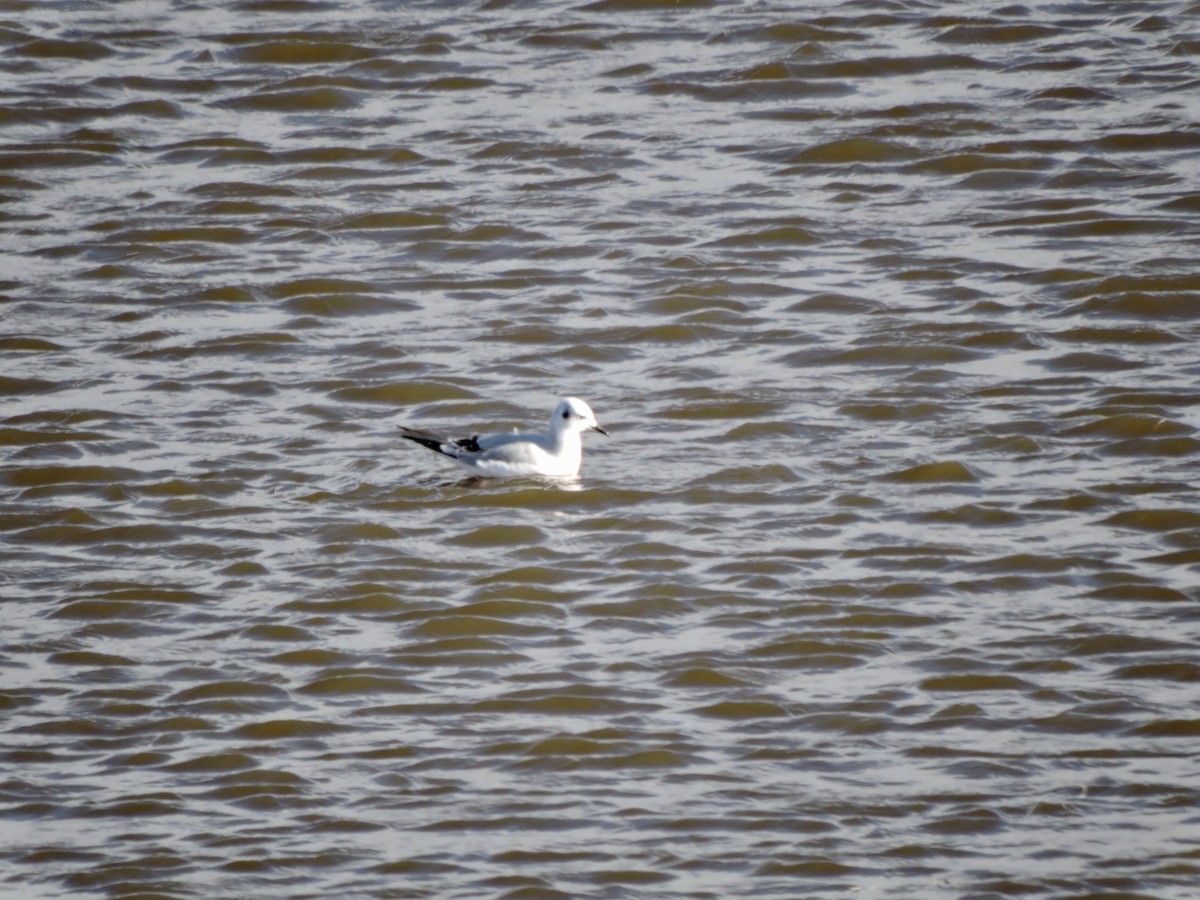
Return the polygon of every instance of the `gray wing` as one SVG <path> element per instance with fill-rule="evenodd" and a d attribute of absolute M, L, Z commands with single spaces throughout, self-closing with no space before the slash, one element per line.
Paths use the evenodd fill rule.
<path fill-rule="evenodd" d="M 548 451 L 543 445 L 545 439 L 539 435 L 517 434 L 506 434 L 492 435 L 476 439 L 475 443 L 482 459 L 505 463 L 537 465 Z"/>

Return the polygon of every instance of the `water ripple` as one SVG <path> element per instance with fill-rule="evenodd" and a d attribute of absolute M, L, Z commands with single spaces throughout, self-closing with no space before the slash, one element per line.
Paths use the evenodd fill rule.
<path fill-rule="evenodd" d="M 154 0 L 137 11 L 60 4 L 28 9 L 0 25 L 0 249 L 8 263 L 0 280 L 0 521 L 5 599 L 0 875 L 17 892 L 174 896 L 277 895 L 791 897 L 801 894 L 1185 896 L 1196 880 L 1194 840 L 1198 569 L 1196 332 L 1195 47 L 1186 10 L 1149 3 L 938 10 L 871 1 L 846 10 L 621 0 L 551 6 L 236 2 L 201 6 Z M 398 424 L 480 430 L 539 427 L 559 394 L 585 395 L 612 435 L 589 443 L 578 482 L 479 482 L 396 440 Z"/>

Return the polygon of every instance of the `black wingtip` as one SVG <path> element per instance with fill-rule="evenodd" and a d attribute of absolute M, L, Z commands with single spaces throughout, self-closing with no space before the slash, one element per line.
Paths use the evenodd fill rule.
<path fill-rule="evenodd" d="M 415 442 L 429 449 L 444 455 L 452 455 L 446 453 L 443 449 L 443 444 L 446 444 L 445 440 L 434 435 L 402 426 L 399 430 L 400 436 L 404 438 Z"/>
<path fill-rule="evenodd" d="M 479 434 L 475 434 L 468 438 L 454 439 L 453 443 L 462 450 L 469 452 L 476 453 L 484 452 L 478 443 Z"/>
<path fill-rule="evenodd" d="M 480 453 L 484 451 L 478 443 L 479 434 L 466 438 L 450 439 L 427 432 L 400 426 L 399 432 L 402 437 L 415 442 L 434 451 L 452 458 L 458 458 L 458 452 Z"/>

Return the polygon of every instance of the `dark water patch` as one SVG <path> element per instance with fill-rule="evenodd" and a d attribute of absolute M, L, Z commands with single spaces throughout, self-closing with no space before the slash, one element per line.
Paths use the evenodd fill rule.
<path fill-rule="evenodd" d="M 681 405 L 662 411 L 663 418 L 678 420 L 743 419 L 768 416 L 782 409 L 782 400 L 762 399 L 758 400 L 732 396 L 707 389 L 698 389 L 685 392 L 686 399 Z"/>
<path fill-rule="evenodd" d="M 323 722 L 299 720 L 268 720 L 241 726 L 234 731 L 234 736 L 246 740 L 268 742 L 299 739 L 308 740 L 318 739 L 348 730 L 343 726 L 338 726 Z"/>
<path fill-rule="evenodd" d="M 1160 204 L 1160 208 L 1168 210 L 1178 211 L 1182 213 L 1194 213 L 1200 210 L 1200 194 L 1190 194 L 1179 197 L 1175 197 Z"/>
<path fill-rule="evenodd" d="M 361 104 L 361 99 L 359 95 L 368 85 L 356 80 L 343 79 L 330 85 L 326 79 L 318 79 L 316 84 L 299 83 L 289 88 L 281 89 L 277 86 L 244 96 L 220 101 L 223 105 L 240 112 L 323 113 L 352 110 Z"/>
<path fill-rule="evenodd" d="M 886 717 L 839 713 L 837 714 L 822 713 L 801 717 L 797 724 L 801 727 L 809 730 L 834 734 L 863 736 L 878 734 L 890 729 L 893 725 Z"/>
<path fill-rule="evenodd" d="M 583 24 L 558 28 L 546 28 L 521 38 L 520 42 L 531 47 L 576 49 L 586 51 L 602 51 L 611 49 L 611 45 L 602 37 L 594 33 L 597 29 Z"/>
<path fill-rule="evenodd" d="M 1120 456 L 1144 456 L 1157 458 L 1182 457 L 1194 455 L 1200 451 L 1200 440 L 1188 437 L 1151 439 L 1145 438 L 1114 442 L 1105 448 L 1105 452 Z"/>
<path fill-rule="evenodd" d="M 437 668 L 449 664 L 464 666 L 496 667 L 529 662 L 529 657 L 515 651 L 500 637 L 475 636 L 453 636 L 405 646 L 391 655 L 397 663 L 408 666 Z"/>
<path fill-rule="evenodd" d="M 452 539 L 453 543 L 471 547 L 525 545 L 538 543 L 542 537 L 542 531 L 534 526 L 524 525 L 491 525 L 482 527 L 456 537 Z"/>
<path fill-rule="evenodd" d="M 674 80 L 656 80 L 642 87 L 651 96 L 680 94 L 703 101 L 741 106 L 752 103 L 777 103 L 781 100 L 790 100 L 797 103 L 810 102 L 822 97 L 839 97 L 854 93 L 853 85 L 839 80 L 825 80 L 793 77 L 790 73 L 777 77 L 758 77 L 715 84 L 704 84 Z M 807 109 L 799 113 L 775 109 L 750 110 L 740 113 L 747 118 L 760 118 L 790 120 L 798 118 L 811 119 L 813 114 Z"/>
<path fill-rule="evenodd" d="M 1003 348 L 1011 350 L 1032 350 L 1040 348 L 1040 343 L 1024 332 L 1009 330 L 985 330 L 965 337 L 962 341 L 963 345 L 969 347 L 988 347 Z"/>
<path fill-rule="evenodd" d="M 1192 150 L 1200 146 L 1200 135 L 1192 131 L 1180 129 L 1156 132 L 1122 132 L 1110 133 L 1095 141 L 1096 148 L 1101 151 L 1113 153 L 1162 152 L 1169 151 Z"/>
<path fill-rule="evenodd" d="M 957 460 L 922 464 L 898 471 L 886 476 L 888 480 L 914 484 L 947 483 L 973 483 L 979 481 L 979 476 L 968 467 Z"/>
<path fill-rule="evenodd" d="M 1115 99 L 1114 95 L 1099 88 L 1082 85 L 1068 85 L 1059 87 L 1050 88 L 1039 91 L 1032 95 L 1034 100 L 1063 103 L 1099 103 L 1111 101 Z"/>
<path fill-rule="evenodd" d="M 298 688 L 301 692 L 320 696 L 365 695 L 397 693 L 416 693 L 425 690 L 405 679 L 393 676 L 388 669 L 369 671 L 352 669 L 343 671 L 335 670 L 326 672 L 316 679 Z"/>
<path fill-rule="evenodd" d="M 985 673 L 962 674 L 935 676 L 924 680 L 919 684 L 922 689 L 931 692 L 962 692 L 967 693 L 1001 691 L 1025 691 L 1034 688 L 1031 683 L 1021 678 L 1012 675 Z"/>
<path fill-rule="evenodd" d="M 410 383 L 385 384 L 368 387 L 341 387 L 331 392 L 334 399 L 345 402 L 385 404 L 395 406 L 407 406 L 441 401 L 473 399 L 474 395 L 464 388 L 442 383 Z"/>
<path fill-rule="evenodd" d="M 817 79 L 838 79 L 852 82 L 863 79 L 879 78 L 910 77 L 945 71 L 960 72 L 991 69 L 991 64 L 966 54 L 931 53 L 894 56 L 865 56 L 855 59 L 835 59 L 831 61 L 795 63 L 795 72 L 798 77 Z"/>
<path fill-rule="evenodd" d="M 283 652 L 267 658 L 273 664 L 285 666 L 303 666 L 315 668 L 321 668 L 347 664 L 352 662 L 355 658 L 347 654 L 316 648 L 318 649 L 305 649 Z"/>
<path fill-rule="evenodd" d="M 1195 598 L 1179 590 L 1162 585 L 1138 583 L 1108 585 L 1090 592 L 1087 596 L 1098 600 L 1145 603 L 1167 603 L 1194 602 Z"/>
<path fill-rule="evenodd" d="M 709 717 L 738 720 L 749 719 L 772 719 L 789 717 L 791 714 L 783 705 L 767 700 L 746 699 L 725 701 L 694 709 L 697 714 Z"/>
<path fill-rule="evenodd" d="M 1189 320 L 1200 316 L 1200 307 L 1194 294 L 1185 289 L 1181 291 L 1141 290 L 1135 288 L 1130 290 L 1103 291 L 1102 296 L 1094 296 L 1076 305 L 1075 311 L 1083 314 L 1115 316 L 1151 322 L 1162 319 L 1175 320 Z"/>
<path fill-rule="evenodd" d="M 175 142 L 165 145 L 159 149 L 159 159 L 165 163 L 191 163 L 201 165 L 215 165 L 244 163 L 269 164 L 276 162 L 278 158 L 266 145 L 259 141 L 230 137 L 198 138 Z M 209 192 L 211 187 L 192 190 Z M 263 189 L 259 188 L 254 193 L 263 193 Z"/>
<path fill-rule="evenodd" d="M 50 431 L 0 427 L 0 446 L 19 447 L 97 442 L 106 440 L 108 436 L 100 432 L 78 431 Z"/>
<path fill-rule="evenodd" d="M 50 719 L 13 729 L 19 733 L 33 734 L 61 738 L 94 738 L 107 734 L 107 728 L 93 720 L 73 718 L 69 719 Z"/>
<path fill-rule="evenodd" d="M 281 699 L 285 696 L 283 691 L 273 686 L 242 681 L 214 681 L 208 683 L 189 687 L 175 693 L 169 699 L 174 703 L 203 704 L 207 701 L 248 698 L 257 698 L 274 700 Z"/>
<path fill-rule="evenodd" d="M 387 592 L 374 592 L 366 594 L 332 598 L 295 599 L 281 605 L 282 611 L 316 613 L 331 615 L 380 616 L 404 612 L 411 608 L 411 602 Z M 347 544 L 326 544 L 322 549 L 327 553 L 339 554 L 350 551 Z"/>
<path fill-rule="evenodd" d="M 874 164 L 902 162 L 912 160 L 919 155 L 916 149 L 897 143 L 868 138 L 847 138 L 840 140 L 812 146 L 790 156 L 784 162 L 791 165 L 815 165 L 836 166 L 858 163 Z"/>
<path fill-rule="evenodd" d="M 1165 738 L 1171 738 L 1194 739 L 1200 735 L 1200 720 L 1194 719 L 1168 719 L 1148 723 L 1135 729 L 1134 734 L 1138 735 Z"/>
<path fill-rule="evenodd" d="M 886 310 L 886 304 L 865 298 L 835 293 L 820 293 L 801 300 L 788 307 L 784 312 L 827 313 L 850 315 L 868 314 Z"/>
<path fill-rule="evenodd" d="M 420 85 L 421 89 L 428 91 L 448 91 L 452 92 L 484 90 L 497 84 L 493 79 L 461 75 L 445 76 L 433 79 Z"/>
<path fill-rule="evenodd" d="M 254 334 L 241 334 L 198 342 L 196 349 L 201 353 L 224 354 L 256 357 L 288 352 L 296 346 L 303 343 L 301 339 L 291 333 L 271 332 L 265 332 Z"/>
<path fill-rule="evenodd" d="M 194 715 L 172 715 L 152 720 L 142 719 L 130 725 L 127 730 L 130 734 L 144 734 L 175 735 L 193 732 L 210 732 L 215 730 L 216 726 L 209 720 Z"/>
<path fill-rule="evenodd" d="M 779 224 L 756 231 L 740 233 L 716 240 L 709 245 L 715 247 L 773 246 L 804 245 L 818 242 L 819 238 L 811 230 L 795 225 Z"/>
<path fill-rule="evenodd" d="M 137 662 L 124 656 L 88 651 L 65 651 L 54 654 L 49 658 L 50 662 L 61 665 L 96 668 L 137 666 Z"/>
<path fill-rule="evenodd" d="M 1014 173 L 1033 173 L 1046 171 L 1058 164 L 1056 158 L 1038 155 L 1018 156 L 1002 153 L 960 152 L 913 162 L 909 168 L 915 172 L 947 176 L 971 176 L 983 173 L 1009 172 Z"/>
<path fill-rule="evenodd" d="M 739 688 L 748 686 L 748 682 L 727 673 L 711 668 L 692 668 L 679 672 L 666 680 L 671 687 L 706 689 Z"/>
<path fill-rule="evenodd" d="M 1043 578 L 1079 570 L 1107 571 L 1111 565 L 1102 560 L 1078 555 L 1063 556 L 1053 555 L 1049 556 L 1029 553 L 1018 553 L 989 560 L 977 561 L 967 564 L 967 568 L 972 571 L 987 573 L 1020 572 L 1039 575 Z"/>
<path fill-rule="evenodd" d="M 195 209 L 198 214 L 208 217 L 221 218 L 234 216 L 259 217 L 276 214 L 282 211 L 283 207 L 263 204 L 255 201 L 220 200 L 200 205 Z M 248 290 L 240 292 L 247 298 L 252 296 Z"/>
<path fill-rule="evenodd" d="M 208 182 L 188 189 L 186 193 L 204 197 L 219 197 L 229 200 L 242 202 L 250 198 L 294 198 L 298 195 L 293 189 L 275 184 L 268 185 L 239 182 Z M 258 144 L 254 144 L 247 149 L 259 150 Z M 196 209 L 203 209 L 202 205 Z M 240 146 L 233 149 L 242 149 Z"/>
<path fill-rule="evenodd" d="M 0 395 L 11 396 L 18 396 L 30 394 L 47 393 L 62 389 L 63 385 L 47 379 L 14 377 L 0 374 Z"/>
<path fill-rule="evenodd" d="M 82 817 L 93 818 L 140 819 L 146 817 L 177 815 L 182 811 L 182 798 L 174 793 L 159 793 L 126 797 L 114 803 L 83 806 L 79 813 Z M 70 880 L 77 886 L 92 887 L 113 884 L 120 886 L 130 874 L 128 868 L 123 865 L 101 866 L 101 872 L 108 870 L 107 874 L 81 876 L 77 875 Z"/>
<path fill-rule="evenodd" d="M 1157 495 L 1174 498 L 1184 498 L 1190 493 L 1191 489 L 1187 483 L 1176 481 L 1141 480 L 1137 479 L 1118 482 L 1112 482 L 1096 485 L 1097 491 L 1109 496 L 1122 499 L 1129 498 L 1145 497 Z"/>
<path fill-rule="evenodd" d="M 253 236 L 251 232 L 238 226 L 218 225 L 197 225 L 191 226 L 139 229 L 120 232 L 117 236 L 121 240 L 135 245 L 142 244 L 213 243 L 218 244 L 233 244 L 246 243 L 252 240 Z"/>
<path fill-rule="evenodd" d="M 799 477 L 786 465 L 777 463 L 758 466 L 742 466 L 713 473 L 705 478 L 705 485 L 724 485 L 728 486 L 786 484 L 799 482 Z"/>
<path fill-rule="evenodd" d="M 44 341 L 36 337 L 13 337 L 0 337 L 0 353 L 52 353 L 66 348 L 51 341 Z"/>
<path fill-rule="evenodd" d="M 647 623 L 673 617 L 679 617 L 692 612 L 692 606 L 672 597 L 640 597 L 629 601 L 581 603 L 574 608 L 579 614 L 593 617 L 607 626 L 626 619 L 626 624 L 636 623 L 640 627 Z M 640 566 L 625 566 L 624 568 L 640 568 Z"/>
<path fill-rule="evenodd" d="M 515 585 L 544 587 L 554 585 L 566 584 L 574 580 L 572 573 L 561 569 L 543 565 L 532 565 L 500 570 L 475 580 L 478 585 Z M 518 500 L 513 504 L 519 506 L 524 505 Z"/>
<path fill-rule="evenodd" d="M 1200 665 L 1186 661 L 1137 664 L 1124 666 L 1113 673 L 1113 677 L 1124 679 L 1144 679 L 1161 680 L 1185 683 L 1200 681 Z"/>
<path fill-rule="evenodd" d="M 250 640 L 300 642 L 315 642 L 316 636 L 313 632 L 307 629 L 293 625 L 275 624 L 256 624 L 248 627 L 242 632 L 242 636 Z"/>
<path fill-rule="evenodd" d="M 1179 342 L 1182 338 L 1174 332 L 1152 327 L 1140 326 L 1125 328 L 1107 328 L 1099 326 L 1082 326 L 1059 332 L 1054 335 L 1056 340 L 1071 342 L 1104 344 L 1113 343 L 1117 344 L 1126 343 L 1136 346 L 1146 344 L 1166 344 Z"/>
<path fill-rule="evenodd" d="M 1054 642 L 1062 647 L 1065 654 L 1072 656 L 1122 656 L 1130 654 L 1143 653 L 1167 654 L 1184 649 L 1175 642 L 1156 638 L 1150 638 L 1132 634 L 1106 633 L 1073 640 Z"/>
<path fill-rule="evenodd" d="M 1181 223 L 1166 219 L 1109 215 L 1100 214 L 1079 222 L 1045 227 L 1040 232 L 1054 237 L 1078 238 L 1097 238 L 1176 233 Z"/>
<path fill-rule="evenodd" d="M 1143 362 L 1129 359 L 1117 354 L 1110 354 L 1082 351 L 1076 351 L 1056 357 L 1040 361 L 1039 365 L 1055 371 L 1117 371 L 1134 368 L 1139 368 L 1147 364 Z"/>
<path fill-rule="evenodd" d="M 1118 409 L 1122 407 L 1134 408 L 1149 408 L 1153 412 L 1160 412 L 1175 406 L 1185 410 L 1200 403 L 1200 392 L 1194 392 L 1188 389 L 1177 391 L 1132 391 L 1121 389 L 1100 391 L 1107 403 Z"/>
<path fill-rule="evenodd" d="M 408 210 L 400 210 L 393 212 L 376 212 L 360 214 L 346 219 L 334 226 L 334 230 L 416 230 L 415 238 L 428 239 L 432 238 L 449 239 L 453 233 L 448 228 L 450 221 L 448 217 L 442 214 Z"/>
<path fill-rule="evenodd" d="M 761 866 L 753 872 L 756 877 L 775 878 L 803 878 L 807 879 L 836 878 L 853 875 L 862 872 L 860 868 L 844 864 L 825 857 L 816 857 L 794 862 L 772 861 Z"/>
<path fill-rule="evenodd" d="M 288 66 L 355 62 L 374 57 L 374 51 L 357 43 L 341 40 L 339 35 L 314 32 L 300 34 L 257 35 L 252 38 L 241 35 L 224 37 L 223 41 L 234 46 L 226 53 L 239 62 Z"/>
<path fill-rule="evenodd" d="M 1064 33 L 1059 28 L 1035 23 L 1021 23 L 985 22 L 955 25 L 942 32 L 934 39 L 940 42 L 951 43 L 982 44 L 1005 44 L 1030 41 L 1039 41 L 1057 37 Z"/>
<path fill-rule="evenodd" d="M 521 141 L 515 140 L 506 140 L 493 143 L 470 154 L 473 159 L 486 160 L 511 160 L 543 163 L 548 160 L 559 162 L 581 160 L 592 155 L 585 147 L 577 144 Z"/>
<path fill-rule="evenodd" d="M 384 876 L 389 880 L 397 876 L 419 878 L 451 874 L 474 874 L 474 870 L 469 867 L 432 859 L 411 858 L 382 864 L 373 869 L 377 874 Z"/>
<path fill-rule="evenodd" d="M 1151 532 L 1168 532 L 1186 529 L 1190 530 L 1200 527 L 1200 512 L 1187 508 L 1147 508 L 1120 512 L 1105 519 L 1104 523 L 1117 528 Z"/>

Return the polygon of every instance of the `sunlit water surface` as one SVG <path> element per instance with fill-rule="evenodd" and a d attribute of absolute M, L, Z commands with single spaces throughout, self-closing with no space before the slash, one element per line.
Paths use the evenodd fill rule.
<path fill-rule="evenodd" d="M 1200 436 L 1200 7 L 1190 2 L 985 3 L 531 2 L 2 2 L 0 6 L 0 579 L 0 891 L 10 896 L 223 897 L 1198 897 L 1200 880 Z M 476 481 L 397 435 L 397 428 L 537 429 L 562 394 L 585 397 L 612 436 L 589 435 L 578 482 Z"/>

